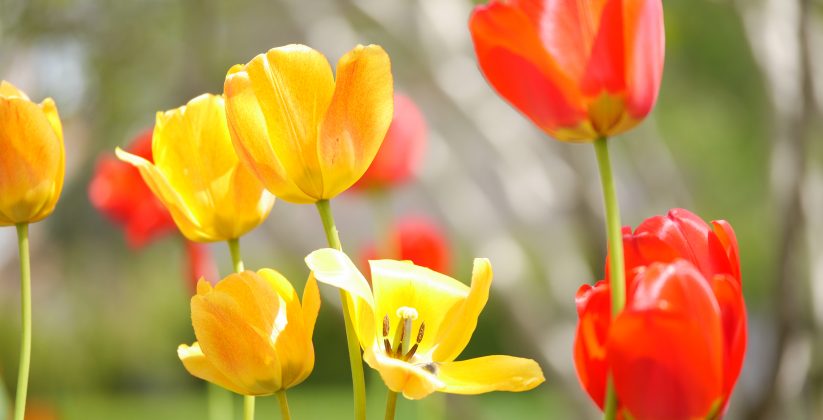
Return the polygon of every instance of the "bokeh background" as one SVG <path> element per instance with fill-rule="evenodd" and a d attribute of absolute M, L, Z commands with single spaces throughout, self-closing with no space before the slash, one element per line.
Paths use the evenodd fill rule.
<path fill-rule="evenodd" d="M 464 0 L 143 0 L 0 0 L 0 78 L 13 82 L 37 101 L 49 95 L 56 100 L 64 123 L 67 158 L 66 186 L 54 216 L 32 227 L 34 298 L 34 346 L 30 399 L 41 418 L 80 419 L 204 418 L 204 384 L 187 375 L 176 356 L 176 345 L 192 340 L 182 240 L 171 236 L 136 252 L 126 246 L 121 230 L 91 208 L 86 191 L 97 160 L 153 124 L 155 112 L 176 107 L 202 92 L 221 93 L 226 69 L 274 46 L 303 42 L 325 53 L 332 63 L 357 43 L 379 43 L 391 54 L 396 86 L 420 105 L 429 125 L 428 145 L 417 179 L 389 197 L 392 215 L 424 214 L 442 227 L 451 244 L 454 276 L 467 282 L 473 256 L 490 257 L 496 272 L 491 299 L 464 357 L 500 353 L 536 358 L 546 371 L 547 383 L 528 393 L 445 398 L 447 418 L 500 419 L 595 418 L 596 412 L 575 378 L 571 354 L 575 322 L 574 293 L 580 284 L 601 278 L 606 254 L 601 203 L 594 154 L 589 146 L 565 144 L 549 139 L 492 92 L 476 66 L 466 22 L 474 3 Z M 691 209 L 707 220 L 726 219 L 735 227 L 740 243 L 750 340 L 743 372 L 733 398 L 728 419 L 823 419 L 823 142 L 823 2 L 816 0 L 665 0 L 666 66 L 659 101 L 652 115 L 639 128 L 611 142 L 624 224 L 633 225 L 676 206 Z M 309 381 L 289 393 L 295 418 L 347 418 L 351 404 L 348 369 L 336 293 L 327 289 L 315 337 L 317 365 Z M 241 241 L 247 268 L 276 267 L 301 288 L 308 272 L 301 259 L 326 243 L 314 208 L 279 202 L 266 223 Z M 0 229 L 0 371 L 7 390 L 15 383 L 19 334 L 19 282 L 14 228 Z M 369 197 L 349 193 L 333 202 L 345 248 L 353 253 L 375 237 L 377 213 Z M 425 418 L 426 409 L 402 400 L 398 419 Z M 226 245 L 214 243 L 212 250 L 223 274 L 231 270 Z M 370 409 L 381 414 L 384 392 L 377 381 L 370 388 Z M 276 418 L 274 398 L 260 400 L 259 418 Z"/>

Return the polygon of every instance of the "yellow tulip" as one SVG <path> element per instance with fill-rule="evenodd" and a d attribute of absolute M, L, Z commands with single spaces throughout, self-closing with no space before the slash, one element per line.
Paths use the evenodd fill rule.
<path fill-rule="evenodd" d="M 237 239 L 263 222 L 271 210 L 275 199 L 245 166 L 241 164 L 232 146 L 225 115 L 225 105 L 223 97 L 218 95 L 203 94 L 191 100 L 184 106 L 169 111 L 157 113 L 152 146 L 154 163 L 118 148 L 116 152 L 120 159 L 137 167 L 146 183 L 168 209 L 181 232 L 191 241 L 204 242 Z"/>
<path fill-rule="evenodd" d="M 224 86 L 227 104 L 227 115 L 235 147 L 243 160 L 263 182 L 268 190 L 283 200 L 296 203 L 313 203 L 334 197 L 347 189 L 361 177 L 373 160 L 385 136 L 393 116 L 393 82 L 388 54 L 378 45 L 356 46 L 338 61 L 335 82 L 329 63 L 321 53 L 303 45 L 288 45 L 260 54 L 244 65 L 236 65 L 229 70 Z"/>
<path fill-rule="evenodd" d="M 61 121 L 55 103 L 50 97 L 39 104 L 33 103 L 25 93 L 3 80 L 0 84 L 0 227 L 40 221 L 52 213 L 62 190 L 65 168 L 65 154 Z"/>
<path fill-rule="evenodd" d="M 389 389 L 411 399 L 420 399 L 435 391 L 459 394 L 476 394 L 494 391 L 524 391 L 532 389 L 544 381 L 543 372 L 534 360 L 500 355 L 487 356 L 460 361 L 454 361 L 467 345 L 476 326 L 478 317 L 487 301 L 492 278 L 492 270 L 488 259 L 475 259 L 471 287 L 447 276 L 409 262 L 389 260 L 370 261 L 373 289 L 344 253 L 333 249 L 321 249 L 307 256 L 306 261 L 318 281 L 346 290 L 351 296 L 351 314 L 367 365 L 378 371 Z"/>
<path fill-rule="evenodd" d="M 191 346 L 183 344 L 178 347 L 178 355 L 185 367 L 192 375 L 240 394 L 254 396 L 267 395 L 296 386 L 308 377 L 314 367 L 313 331 L 320 305 L 320 298 L 315 277 L 310 277 L 304 289 L 302 304 L 289 281 L 279 273 L 269 268 L 256 272 L 247 271 L 230 275 L 213 287 L 206 281 L 201 279 L 197 287 L 197 293 L 191 300 L 192 321 L 197 341 Z"/>

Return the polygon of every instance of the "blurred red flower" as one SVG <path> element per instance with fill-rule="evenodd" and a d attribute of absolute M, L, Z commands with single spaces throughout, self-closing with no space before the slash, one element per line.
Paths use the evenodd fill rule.
<path fill-rule="evenodd" d="M 607 0 L 577 1 L 555 0 L 492 0 L 489 4 L 477 6 L 471 16 L 469 25 L 480 67 L 486 78 L 499 94 L 551 136 L 564 141 L 591 141 L 603 136 L 617 135 L 635 126 L 650 112 L 656 100 L 662 75 L 665 47 L 662 0 Z"/>
<path fill-rule="evenodd" d="M 185 240 L 188 273 L 187 278 L 189 279 L 188 286 L 192 295 L 196 294 L 198 281 L 202 278 L 214 285 L 220 280 L 218 268 L 212 257 L 207 243 L 198 243 L 191 241 Z"/>
<path fill-rule="evenodd" d="M 352 188 L 359 190 L 370 188 L 387 188 L 401 184 L 411 179 L 422 157 L 425 148 L 427 133 L 427 126 L 424 116 L 412 99 L 401 93 L 396 93 L 394 97 L 394 116 L 384 140 L 371 164 L 363 175 Z"/>
<path fill-rule="evenodd" d="M 584 285 L 578 291 L 576 299 L 579 319 L 575 340 L 575 364 L 581 384 L 599 406 L 603 408 L 607 373 L 612 372 L 620 407 L 638 420 L 660 418 L 703 418 L 712 413 L 723 414 L 741 369 L 747 341 L 746 313 L 742 292 L 737 241 L 731 226 L 726 221 L 714 221 L 710 226 L 688 210 L 676 209 L 665 215 L 647 219 L 633 233 L 627 228 L 623 230 L 627 277 L 627 306 L 612 322 L 608 277 L 594 286 Z"/>
<path fill-rule="evenodd" d="M 145 183 L 136 168 L 117 159 L 112 155 L 104 155 L 99 158 L 88 192 L 91 203 L 99 211 L 115 222 L 123 226 L 128 244 L 134 248 L 142 247 L 152 239 L 177 230 L 170 214 Z M 152 162 L 152 130 L 147 130 L 136 137 L 127 150 Z"/>
<path fill-rule="evenodd" d="M 442 229 L 427 219 L 419 216 L 401 218 L 392 228 L 390 240 L 395 255 L 380 255 L 375 245 L 367 245 L 361 253 L 363 267 L 368 267 L 368 261 L 378 259 L 391 259 L 412 261 L 416 265 L 426 267 L 440 273 L 449 274 L 451 267 L 451 254 L 447 238 Z M 368 273 L 369 269 L 362 271 Z"/>

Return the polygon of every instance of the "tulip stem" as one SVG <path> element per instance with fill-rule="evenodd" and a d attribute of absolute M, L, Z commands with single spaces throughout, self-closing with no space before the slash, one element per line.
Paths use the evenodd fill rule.
<path fill-rule="evenodd" d="M 253 420 L 255 415 L 255 396 L 248 395 L 244 395 L 244 420 Z"/>
<path fill-rule="evenodd" d="M 31 354 L 32 326 L 31 289 L 30 257 L 29 250 L 28 223 L 21 223 L 16 225 L 17 229 L 20 264 L 21 286 L 21 312 L 22 324 L 18 378 L 16 394 L 14 420 L 24 420 L 25 413 Z"/>
<path fill-rule="evenodd" d="M 228 244 L 232 260 L 233 268 L 236 273 L 244 272 L 244 265 L 241 257 L 239 239 L 235 238 L 236 239 L 228 239 Z"/>
<path fill-rule="evenodd" d="M 288 401 L 285 390 L 281 390 L 276 393 L 279 402 L 281 413 L 281 420 L 290 420 L 291 416 Z"/>
<path fill-rule="evenodd" d="M 395 417 L 396 405 L 397 397 L 398 393 L 390 390 L 389 389 L 387 397 L 386 410 L 384 420 L 393 420 Z"/>
<path fill-rule="evenodd" d="M 360 346 L 353 325 L 351 317 L 349 304 L 351 299 L 348 293 L 341 289 L 340 293 L 342 304 L 342 309 L 345 327 L 353 387 L 355 420 L 365 420 L 366 416 L 366 396 L 365 383 Z M 338 231 L 335 225 L 333 214 L 328 200 L 320 200 L 316 204 L 324 229 L 327 239 L 328 245 L 342 252 L 342 246 L 339 237 Z"/>
<path fill-rule="evenodd" d="M 624 307 L 626 299 L 625 282 L 624 256 L 622 238 L 622 229 L 618 202 L 609 155 L 607 137 L 601 137 L 594 142 L 603 193 L 607 230 L 609 262 L 609 283 L 611 294 L 611 308 L 612 318 L 616 317 Z M 616 418 L 617 398 L 614 390 L 612 378 L 608 377 L 604 415 L 607 420 Z"/>

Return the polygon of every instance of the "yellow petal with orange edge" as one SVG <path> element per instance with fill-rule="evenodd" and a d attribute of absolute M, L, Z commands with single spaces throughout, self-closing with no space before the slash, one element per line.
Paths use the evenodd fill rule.
<path fill-rule="evenodd" d="M 257 139 L 248 138 L 244 141 L 268 141 L 288 177 L 304 193 L 316 201 L 323 198 L 323 181 L 318 160 L 317 139 L 318 129 L 331 100 L 334 89 L 334 81 L 329 63 L 321 53 L 303 45 L 289 45 L 269 50 L 266 54 L 255 57 L 244 68 L 265 122 L 257 131 L 264 127 L 266 133 L 257 133 Z M 242 139 L 245 133 L 238 133 Z"/>
<path fill-rule="evenodd" d="M 192 321 L 197 339 L 203 352 L 217 370 L 229 377 L 243 389 L 245 395 L 267 395 L 282 389 L 281 372 L 278 356 L 272 344 L 272 336 L 277 318 L 285 318 L 285 303 L 268 283 L 255 273 L 248 271 L 228 276 L 210 291 L 194 296 L 191 301 Z"/>
<path fill-rule="evenodd" d="M 446 317 L 448 321 L 447 326 L 439 331 L 435 340 L 437 344 L 432 356 L 433 360 L 448 362 L 453 360 L 461 353 L 468 343 L 476 327 L 479 316 L 488 300 L 493 274 L 491 265 L 489 260 L 484 258 L 476 258 L 473 265 L 471 287 L 467 297 L 459 306 L 455 306 Z"/>
<path fill-rule="evenodd" d="M 139 156 L 126 152 L 118 147 L 115 151 L 116 156 L 121 160 L 130 164 L 137 168 L 146 184 L 169 211 L 178 228 L 188 240 L 200 242 L 211 240 L 211 235 L 202 228 L 195 214 L 189 209 L 179 193 L 171 186 L 165 176 L 149 161 Z"/>
<path fill-rule="evenodd" d="M 457 394 L 477 394 L 495 391 L 508 391 L 515 392 L 526 391 L 534 388 L 545 381 L 542 371 L 539 366 L 534 360 L 500 355 L 493 355 L 463 361 L 443 363 L 438 366 L 438 377 L 445 385 L 440 391 Z"/>
<path fill-rule="evenodd" d="M 404 307 L 413 308 L 417 313 L 417 318 L 412 321 L 412 330 L 415 334 L 420 328 L 422 323 L 425 323 L 423 338 L 419 345 L 417 353 L 424 356 L 437 344 L 436 340 L 443 328 L 463 328 L 456 319 L 447 317 L 454 307 L 461 306 L 471 290 L 466 285 L 452 278 L 423 267 L 401 261 L 387 260 L 375 260 L 369 262 L 371 267 L 373 293 L 376 306 L 376 328 L 380 328 L 385 317 L 389 317 L 389 325 L 393 328 L 401 323 L 397 310 Z"/>
<path fill-rule="evenodd" d="M 319 163 L 323 179 L 323 198 L 329 199 L 334 197 L 347 189 L 359 179 L 370 165 L 383 141 L 393 116 L 393 81 L 389 56 L 381 47 L 376 45 L 363 46 L 359 45 L 339 59 L 337 67 L 334 95 L 323 122 L 318 147 Z"/>
<path fill-rule="evenodd" d="M 361 345 L 365 351 L 369 351 L 372 347 L 376 338 L 375 330 L 374 300 L 369 284 L 346 254 L 335 249 L 325 248 L 310 253 L 305 260 L 308 266 L 312 271 L 317 281 L 324 283 L 348 292 L 351 296 L 352 310 L 351 316 Z"/>
<path fill-rule="evenodd" d="M 232 145 L 226 120 L 225 105 L 222 96 L 205 94 L 192 99 L 185 106 L 158 114 L 153 135 L 152 150 L 155 165 L 183 201 L 211 242 L 237 238 L 256 227 L 267 217 L 274 200 L 264 189 L 263 185 L 246 167 L 241 165 Z"/>
<path fill-rule="evenodd" d="M 375 352 L 371 358 L 365 358 L 368 364 L 380 373 L 381 377 L 388 388 L 393 391 L 402 393 L 406 398 L 414 400 L 421 399 L 436 391 L 440 390 L 445 384 L 435 375 L 426 370 L 423 366 L 416 365 L 386 356 L 380 352 Z"/>
<path fill-rule="evenodd" d="M 273 148 L 273 141 L 270 137 L 270 132 L 267 127 L 267 122 L 249 76 L 245 69 L 245 65 L 235 65 L 228 71 L 224 85 L 224 91 L 226 98 L 227 118 L 234 146 L 239 156 L 244 162 L 264 184 L 268 190 L 286 201 L 297 203 L 314 203 L 317 199 L 306 194 L 290 177 Z"/>
<path fill-rule="evenodd" d="M 179 357 L 187 371 L 194 376 L 212 383 L 242 395 L 246 390 L 234 383 L 230 378 L 219 371 L 205 356 L 202 351 L 197 341 L 190 346 L 183 344 L 179 346 L 177 352 Z"/>
<path fill-rule="evenodd" d="M 288 280 L 278 272 L 270 269 L 258 270 L 258 274 L 272 286 L 285 304 L 285 312 L 281 309 L 275 319 L 270 337 L 275 347 L 281 367 L 283 389 L 286 389 L 296 385 L 306 379 L 313 369 L 314 363 L 314 353 L 311 334 L 307 331 L 302 308 L 296 292 Z"/>
<path fill-rule="evenodd" d="M 62 189 L 64 170 L 64 150 L 61 131 L 56 131 L 47 114 L 37 105 L 29 101 L 22 92 L 17 91 L 11 84 L 4 82 L 3 89 L 9 97 L 0 96 L 0 174 L 0 226 L 36 222 L 48 216 L 53 211 Z"/>

